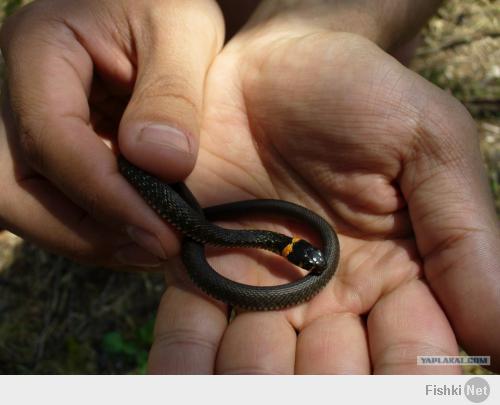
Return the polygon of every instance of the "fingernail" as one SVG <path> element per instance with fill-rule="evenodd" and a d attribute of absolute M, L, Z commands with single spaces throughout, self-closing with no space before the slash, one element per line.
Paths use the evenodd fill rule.
<path fill-rule="evenodd" d="M 149 232 L 135 226 L 130 225 L 126 227 L 127 233 L 132 240 L 140 246 L 146 250 L 160 259 L 166 260 L 167 258 L 166 254 L 158 238 L 153 234 Z"/>
<path fill-rule="evenodd" d="M 141 247 L 134 244 L 130 244 L 121 248 L 116 251 L 114 256 L 117 261 L 125 265 L 135 266 L 142 267 L 157 267 L 161 265 L 161 261 L 159 258 L 145 250 Z"/>
<path fill-rule="evenodd" d="M 138 141 L 141 142 L 149 143 L 188 153 L 190 153 L 190 147 L 189 138 L 181 131 L 176 128 L 170 126 L 158 124 L 150 124 L 141 130 L 138 137 Z"/>

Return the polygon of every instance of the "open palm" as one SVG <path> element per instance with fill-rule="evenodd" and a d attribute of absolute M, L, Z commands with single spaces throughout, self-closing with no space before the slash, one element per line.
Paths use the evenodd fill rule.
<path fill-rule="evenodd" d="M 443 311 L 423 279 L 423 261 L 430 276 L 449 265 L 447 255 L 436 257 L 434 247 L 443 236 L 431 232 L 428 225 L 439 220 L 439 207 L 452 197 L 444 194 L 443 203 L 429 191 L 439 174 L 430 175 L 432 169 L 444 160 L 460 158 L 461 149 L 441 149 L 448 144 L 445 136 L 457 126 L 448 128 L 436 118 L 445 113 L 464 121 L 461 108 L 444 94 L 366 40 L 351 35 L 319 33 L 277 41 L 234 40 L 215 61 L 208 75 L 199 159 L 188 183 L 203 205 L 255 198 L 276 198 L 295 202 L 308 207 L 328 219 L 340 234 L 341 260 L 335 277 L 320 294 L 308 303 L 284 311 L 267 313 L 241 313 L 228 325 L 223 307 L 206 303 L 195 291 L 185 291 L 185 277 L 178 278 L 167 291 L 158 315 L 157 340 L 150 355 L 151 371 L 249 373 L 363 373 L 458 372 L 458 368 L 416 367 L 416 355 L 456 355 L 457 347 L 453 331 Z M 257 285 L 272 285 L 289 281 L 298 276 L 279 260 L 264 260 L 260 254 L 227 250 L 210 259 L 219 272 L 237 281 Z M 308 232 L 280 222 L 278 230 L 289 233 Z M 266 223 L 247 222 L 245 225 L 264 227 Z M 449 226 L 462 235 L 458 223 Z M 455 187 L 453 173 L 446 176 Z M 440 132 L 445 138 L 440 140 L 433 136 Z"/>

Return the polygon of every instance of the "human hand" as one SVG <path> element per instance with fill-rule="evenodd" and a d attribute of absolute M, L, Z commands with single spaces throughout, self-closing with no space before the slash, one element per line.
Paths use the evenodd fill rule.
<path fill-rule="evenodd" d="M 499 230 L 482 167 L 473 121 L 457 101 L 400 64 L 370 41 L 356 35 L 299 27 L 275 30 L 268 24 L 265 30 L 252 27 L 239 34 L 216 59 L 207 80 L 200 155 L 196 168 L 187 182 L 204 205 L 253 198 L 280 198 L 310 207 L 334 224 L 341 237 L 341 262 L 334 280 L 311 302 L 283 311 L 262 313 L 242 312 L 229 324 L 225 307 L 188 288 L 182 267 L 177 265 L 177 278 L 169 272 L 169 286 L 160 305 L 149 365 L 151 373 L 460 373 L 460 367 L 418 367 L 415 360 L 417 355 L 457 355 L 457 339 L 470 354 L 492 355 L 493 366 L 498 368 L 500 332 L 496 321 L 500 316 L 499 279 Z M 257 285 L 269 285 L 291 281 L 274 261 L 271 274 L 266 262 L 248 252 L 227 251 L 210 259 L 219 272 L 237 281 Z"/>
<path fill-rule="evenodd" d="M 111 265 L 123 264 L 147 266 L 158 265 L 162 259 L 178 252 L 177 237 L 152 213 L 118 173 L 115 154 L 109 146 L 119 141 L 121 151 L 135 163 L 170 180 L 180 180 L 190 172 L 195 162 L 198 146 L 199 121 L 206 70 L 222 45 L 224 27 L 221 13 L 215 1 L 149 0 L 139 2 L 132 0 L 113 1 L 39 0 L 25 7 L 5 22 L 1 34 L 1 45 L 7 69 L 7 88 L 3 112 L 6 128 L 0 131 L 0 194 L 0 225 L 49 249 L 80 260 Z"/>

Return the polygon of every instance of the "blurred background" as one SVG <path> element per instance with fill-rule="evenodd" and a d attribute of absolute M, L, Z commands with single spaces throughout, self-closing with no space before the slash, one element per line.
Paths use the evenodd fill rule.
<path fill-rule="evenodd" d="M 23 374 L 144 373 L 152 334 L 156 307 L 164 287 L 162 275 L 123 273 L 85 266 L 46 252 L 6 231 L 0 231 L 0 374 Z M 422 33 L 421 43 L 410 66 L 432 82 L 451 93 L 465 104 L 477 122 L 482 152 L 497 210 L 500 216 L 500 0 L 448 0 L 441 8 Z M 0 22 L 27 1 L 21 0 L 0 0 Z M 465 372 L 471 374 L 487 373 L 479 367 L 466 367 Z"/>

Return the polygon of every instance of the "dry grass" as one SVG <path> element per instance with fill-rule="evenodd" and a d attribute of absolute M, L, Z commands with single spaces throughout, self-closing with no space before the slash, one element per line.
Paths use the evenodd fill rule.
<path fill-rule="evenodd" d="M 423 36 L 423 40 L 411 67 L 440 87 L 448 90 L 465 104 L 476 120 L 480 136 L 481 147 L 498 213 L 500 214 L 500 1 L 493 0 L 449 0 L 430 22 Z"/>
<path fill-rule="evenodd" d="M 0 233 L 0 373 L 118 373 L 139 372 L 143 369 L 148 345 L 151 339 L 151 324 L 163 285 L 160 276 L 118 273 L 79 265 L 68 260 L 45 252 L 5 232 Z M 464 103 L 477 120 L 482 150 L 497 208 L 500 214 L 500 7 L 499 1 L 476 0 L 450 0 L 443 6 L 424 32 L 423 41 L 411 66 L 437 85 L 451 92 Z M 0 0 L 0 20 L 6 10 L 10 12 L 25 0 Z M 485 372 L 477 367 L 468 367 L 465 372 L 473 374 Z"/>

